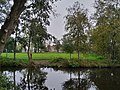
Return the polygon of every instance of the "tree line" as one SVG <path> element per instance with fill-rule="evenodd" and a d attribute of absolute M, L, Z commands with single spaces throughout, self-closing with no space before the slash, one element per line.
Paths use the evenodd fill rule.
<path fill-rule="evenodd" d="M 95 0 L 94 6 L 95 10 L 95 13 L 89 18 L 87 13 L 88 11 L 89 10 L 85 9 L 83 5 L 78 2 L 74 2 L 76 3 L 71 7 L 67 9 L 68 13 L 66 17 L 66 24 L 65 28 L 67 33 L 64 37 L 65 42 L 67 40 L 68 45 L 74 46 L 73 52 L 75 50 L 78 54 L 78 61 L 80 58 L 80 52 L 85 53 L 83 52 L 96 53 L 105 57 L 110 60 L 115 61 L 120 59 L 120 4 L 119 0 L 111 0 L 107 1 Z M 72 50 L 72 47 L 70 47 L 71 49 L 69 50 Z M 68 52 L 71 53 L 71 51 Z M 74 45 L 71 45 L 72 44 Z"/>
<path fill-rule="evenodd" d="M 111 0 L 107 1 L 95 0 L 94 6 L 95 10 L 95 11 L 91 17 L 88 17 L 88 10 L 84 8 L 84 6 L 78 2 L 78 1 L 74 3 L 74 5 L 68 8 L 67 9 L 68 14 L 66 16 L 65 27 L 66 33 L 63 37 L 62 42 L 63 50 L 69 53 L 70 53 L 70 58 L 72 53 L 75 50 L 78 54 L 78 60 L 80 60 L 80 53 L 86 53 L 86 52 L 99 54 L 111 60 L 115 61 L 120 59 L 120 38 L 119 40 L 120 34 L 120 1 L 118 0 Z M 5 0 L 1 0 L 0 6 L 0 10 L 1 14 L 0 19 L 2 26 L 0 30 L 0 53 L 2 53 L 6 43 L 8 39 L 12 33 L 15 33 L 16 38 L 15 40 L 20 42 L 21 44 L 22 42 L 23 48 L 28 42 L 28 47 L 30 47 L 34 42 L 34 47 L 38 49 L 37 47 L 44 45 L 44 41 L 49 39 L 50 40 L 55 39 L 55 37 L 47 33 L 47 29 L 46 26 L 50 24 L 49 20 L 50 16 L 49 17 L 50 13 L 54 13 L 52 9 L 52 4 L 50 3 L 54 3 L 57 0 L 24 0 L 24 2 L 21 0 L 8 0 L 10 1 Z M 28 53 L 29 54 L 30 53 L 30 49 L 29 48 Z M 16 45 L 16 43 L 13 44 Z M 13 3 L 10 2 L 15 2 Z"/>

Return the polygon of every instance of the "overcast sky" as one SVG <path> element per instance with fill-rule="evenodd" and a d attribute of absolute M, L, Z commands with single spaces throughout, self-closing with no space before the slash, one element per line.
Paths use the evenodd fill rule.
<path fill-rule="evenodd" d="M 61 14 L 59 16 L 55 18 L 52 16 L 51 17 L 51 22 L 49 23 L 51 23 L 49 27 L 48 28 L 48 32 L 55 36 L 59 39 L 61 39 L 65 32 L 65 28 L 64 25 L 65 27 L 64 20 L 65 22 L 64 16 L 68 14 L 67 13 L 66 8 L 67 8 L 73 5 L 74 3 L 74 2 L 78 1 L 82 4 L 83 4 L 85 8 L 87 8 L 89 12 L 88 13 L 90 14 L 94 12 L 94 10 L 93 6 L 94 0 L 62 0 L 57 2 L 54 4 L 58 7 L 55 7 L 55 9 L 57 12 L 57 13 Z"/>

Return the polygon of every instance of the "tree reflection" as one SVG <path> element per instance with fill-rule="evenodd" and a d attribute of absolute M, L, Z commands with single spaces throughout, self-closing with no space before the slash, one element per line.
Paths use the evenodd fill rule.
<path fill-rule="evenodd" d="M 87 69 L 89 70 L 84 69 L 74 72 L 71 71 L 71 73 L 73 73 L 76 77 L 74 78 L 70 77 L 70 79 L 64 82 L 63 85 L 63 90 L 90 90 L 88 89 L 94 90 L 92 89 L 97 90 L 119 90 L 120 88 L 120 72 L 118 68 L 117 69 L 113 68 L 115 69 L 110 69 L 106 68 L 108 69 Z"/>
<path fill-rule="evenodd" d="M 62 81 L 63 82 L 62 85 L 61 90 L 119 90 L 120 86 L 120 72 L 118 68 L 116 69 L 97 69 L 73 69 L 67 68 L 69 69 L 58 68 L 60 69 L 54 69 L 54 72 L 58 72 L 60 71 L 64 72 L 59 74 L 64 75 L 70 75 L 66 78 L 63 78 Z M 29 69 L 24 69 L 20 71 L 21 70 L 14 70 L 10 71 L 6 70 L 0 71 L 0 87 L 2 87 L 6 89 L 7 90 L 48 90 L 49 84 L 48 88 L 45 84 L 45 82 L 47 78 L 47 72 L 49 73 L 50 72 L 47 68 L 47 71 L 41 69 L 43 68 L 27 68 Z M 48 78 L 47 82 L 49 82 L 51 83 Z M 58 86 L 57 89 L 55 86 L 56 90 L 59 90 Z M 58 77 L 57 79 L 62 79 Z M 58 84 L 56 85 L 60 85 L 62 84 Z M 18 78 L 21 77 L 21 79 Z M 52 73 L 51 75 L 53 75 Z M 59 83 L 58 81 L 57 83 Z"/>
<path fill-rule="evenodd" d="M 0 90 L 19 90 L 19 88 L 15 85 L 16 82 L 15 81 L 12 81 L 10 80 L 10 77 L 7 76 L 5 73 L 3 73 L 2 71 L 0 71 Z M 13 75 L 13 78 L 15 75 Z M 15 74 L 15 73 L 14 74 Z"/>
<path fill-rule="evenodd" d="M 91 81 L 90 77 L 91 71 L 89 70 L 83 70 L 79 71 L 79 70 L 73 73 L 77 76 L 76 78 L 72 78 L 71 75 L 72 72 L 69 72 L 70 76 L 70 79 L 64 82 L 63 85 L 63 89 L 61 90 L 87 90 L 91 88 L 94 89 L 92 88 L 96 89 L 97 89 L 97 88 L 93 82 Z"/>
<path fill-rule="evenodd" d="M 42 71 L 39 69 L 38 68 L 34 69 L 29 68 L 29 69 L 26 70 L 26 72 L 23 72 L 23 78 L 21 78 L 21 80 L 19 81 L 21 81 L 19 85 L 21 90 L 48 90 L 48 89 L 45 85 L 45 81 L 47 77 L 46 78 L 47 73 Z"/>
<path fill-rule="evenodd" d="M 99 89 L 100 90 L 120 90 L 120 72 L 118 68 L 117 69 L 113 68 L 115 69 L 98 69 L 100 70 L 97 69 L 92 72 L 91 77 L 92 75 L 91 79 L 96 85 Z"/>

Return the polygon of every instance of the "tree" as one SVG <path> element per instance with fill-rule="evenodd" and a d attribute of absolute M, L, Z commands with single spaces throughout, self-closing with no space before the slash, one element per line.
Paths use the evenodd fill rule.
<path fill-rule="evenodd" d="M 11 89 L 13 89 L 12 85 L 13 87 L 13 84 L 10 79 L 11 78 L 8 78 L 6 74 L 3 74 L 0 70 L 0 90 Z M 1 82 L 2 82 L 2 83 L 1 84 Z M 17 87 L 16 88 L 17 90 Z"/>
<path fill-rule="evenodd" d="M 91 79 L 91 78 L 93 76 L 92 71 L 90 69 L 89 71 L 85 70 L 79 70 L 81 71 L 77 70 L 77 71 L 72 70 L 72 72 L 69 72 L 75 74 L 76 77 L 72 78 L 74 77 L 69 77 L 71 78 L 65 81 L 64 82 L 62 85 L 62 90 L 87 90 L 92 89 L 90 88 L 96 86 L 96 82 L 95 85 L 92 80 Z M 81 77 L 81 76 L 85 76 L 86 77 Z M 65 70 L 64 72 L 66 72 Z M 92 76 L 91 76 L 91 73 L 92 75 Z M 97 90 L 97 87 L 96 88 Z"/>
<path fill-rule="evenodd" d="M 10 14 L 6 17 L 6 19 L 0 30 L 0 53 L 2 53 L 5 46 L 7 40 L 10 36 L 12 32 L 13 32 L 18 21 L 18 19 L 20 15 L 25 9 L 25 7 L 26 9 L 25 4 L 27 0 L 22 1 L 24 0 L 14 0 L 14 5 L 12 6 Z"/>
<path fill-rule="evenodd" d="M 68 15 L 66 17 L 66 26 L 65 26 L 68 33 L 67 35 L 72 38 L 72 42 L 74 43 L 75 49 L 77 51 L 78 55 L 78 60 L 80 60 L 80 51 L 84 50 L 84 47 L 87 41 L 87 32 L 89 24 L 87 14 L 87 10 L 82 8 L 81 9 L 81 4 L 79 2 L 75 2 L 75 4 L 73 5 L 74 6 L 67 9 L 68 13 Z"/>
<path fill-rule="evenodd" d="M 4 52 L 8 51 L 6 52 L 13 52 L 14 50 L 14 38 L 12 37 L 10 37 L 6 44 L 4 51 Z"/>
<path fill-rule="evenodd" d="M 28 43 L 26 38 L 21 36 L 18 36 L 17 39 L 18 42 L 24 50 L 26 53 L 27 51 L 27 47 Z"/>
<path fill-rule="evenodd" d="M 45 82 L 47 78 L 46 74 L 47 75 L 48 74 L 40 69 L 36 69 L 38 68 L 34 69 L 29 68 L 27 69 L 22 73 L 24 74 L 23 77 L 22 79 L 21 77 L 20 84 L 17 85 L 19 85 L 21 90 L 27 90 L 25 89 L 32 90 L 36 90 L 34 89 L 39 90 L 48 90 L 48 88 L 45 84 Z"/>
<path fill-rule="evenodd" d="M 68 38 L 65 37 L 64 36 L 62 46 L 64 52 L 65 50 L 65 52 L 70 54 L 70 61 L 71 59 L 71 54 L 72 54 L 74 50 L 74 46 L 71 40 L 69 39 L 71 38 L 66 37 Z"/>
<path fill-rule="evenodd" d="M 57 51 L 58 53 L 60 51 L 61 45 L 59 40 L 55 39 L 54 44 L 55 42 L 55 48 Z"/>
<path fill-rule="evenodd" d="M 18 23 L 15 29 L 15 33 L 14 44 L 14 60 L 16 60 L 16 51 L 17 47 L 16 49 L 17 45 L 17 40 L 19 28 L 19 27 Z"/>
<path fill-rule="evenodd" d="M 92 32 L 92 36 L 91 39 L 93 42 L 93 50 L 106 57 L 110 59 L 111 60 L 119 60 L 120 58 L 119 54 L 120 54 L 120 26 L 120 2 L 117 0 L 101 1 L 99 0 L 98 2 L 97 0 L 95 4 L 96 12 L 94 15 L 95 26 L 91 32 Z"/>
<path fill-rule="evenodd" d="M 32 42 L 37 51 L 38 52 L 43 51 L 41 50 L 45 49 L 45 42 L 48 38 L 48 34 L 47 30 L 45 26 L 41 25 L 37 24 L 39 25 L 35 25 L 35 27 L 33 24 L 32 35 Z"/>
<path fill-rule="evenodd" d="M 27 13 L 27 15 L 32 14 L 33 16 L 38 15 L 39 18 L 40 16 L 43 18 L 41 18 L 44 22 L 46 19 L 46 17 L 49 17 L 49 14 L 52 9 L 51 2 L 53 3 L 53 2 L 57 0 L 11 0 L 13 1 L 13 5 L 12 6 L 9 14 L 7 16 L 6 14 L 5 20 L 0 30 L 0 54 L 2 53 L 6 43 L 11 34 L 15 29 L 16 26 L 18 22 L 18 20 L 22 13 L 26 11 L 27 12 L 33 12 L 31 13 Z M 8 2 L 6 1 L 8 0 L 4 0 L 4 3 Z M 2 3 L 0 3 L 0 4 L 4 4 Z"/>

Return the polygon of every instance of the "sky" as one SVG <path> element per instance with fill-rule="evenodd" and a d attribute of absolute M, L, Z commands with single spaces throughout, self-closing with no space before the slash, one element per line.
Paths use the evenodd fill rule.
<path fill-rule="evenodd" d="M 88 13 L 90 17 L 90 13 L 91 14 L 95 11 L 93 7 L 94 1 L 96 0 L 60 0 L 62 1 L 57 1 L 55 4 L 56 8 L 55 6 L 54 8 L 59 15 L 57 17 L 53 17 L 53 15 L 51 15 L 50 20 L 50 26 L 48 26 L 48 32 L 56 37 L 56 38 L 61 39 L 62 37 L 65 33 L 65 25 L 64 21 L 65 23 L 65 18 L 64 18 L 66 14 L 67 16 L 67 12 L 66 8 L 68 8 L 74 4 L 74 2 L 78 1 L 82 4 L 83 4 L 86 9 L 88 9 Z"/>

